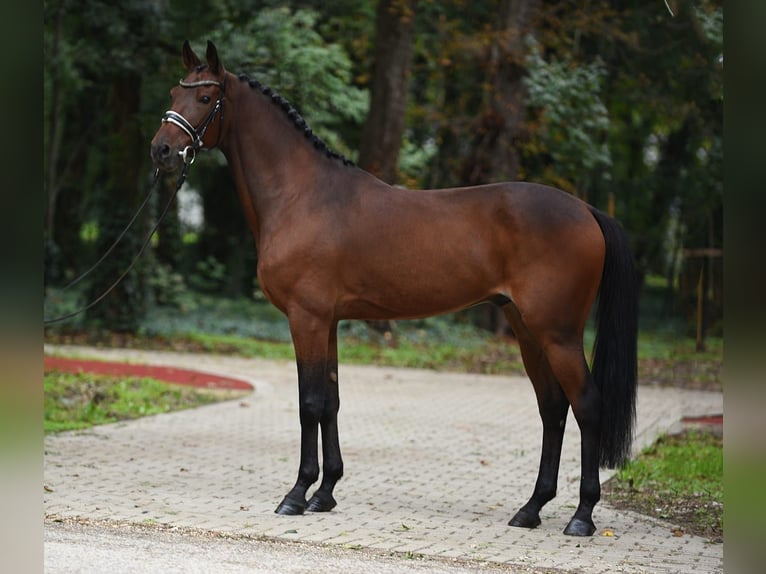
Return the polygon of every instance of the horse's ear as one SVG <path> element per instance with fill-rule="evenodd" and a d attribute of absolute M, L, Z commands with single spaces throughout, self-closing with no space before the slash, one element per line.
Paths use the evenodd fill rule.
<path fill-rule="evenodd" d="M 212 73 L 217 75 L 223 71 L 223 66 L 218 55 L 216 47 L 212 42 L 208 40 L 207 45 L 206 57 L 209 69 Z"/>
<path fill-rule="evenodd" d="M 183 55 L 183 62 L 188 71 L 192 71 L 201 65 L 201 61 L 192 49 L 190 45 L 188 40 L 186 40 L 183 45 L 182 53 Z"/>

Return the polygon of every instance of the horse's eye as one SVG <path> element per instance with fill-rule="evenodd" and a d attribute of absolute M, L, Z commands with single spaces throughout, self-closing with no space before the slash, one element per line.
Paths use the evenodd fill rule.
<path fill-rule="evenodd" d="M 200 100 L 201 103 L 206 104 L 210 103 L 211 100 L 209 96 L 203 96 Z"/>

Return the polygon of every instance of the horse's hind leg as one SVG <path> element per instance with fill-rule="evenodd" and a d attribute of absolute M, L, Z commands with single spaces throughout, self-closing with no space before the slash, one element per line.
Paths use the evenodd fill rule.
<path fill-rule="evenodd" d="M 578 508 L 564 531 L 567 535 L 590 536 L 596 531 L 592 518 L 592 512 L 600 497 L 600 484 L 598 470 L 599 462 L 601 405 L 601 396 L 592 378 L 583 354 L 581 344 L 564 344 L 555 342 L 545 346 L 545 353 L 552 372 L 560 384 L 570 404 L 581 433 L 581 467 L 580 498 Z"/>
<path fill-rule="evenodd" d="M 513 311 L 506 308 L 506 313 L 517 334 L 526 371 L 532 382 L 536 394 L 539 410 L 543 425 L 542 449 L 538 476 L 531 499 L 510 519 L 509 525 L 519 527 L 534 528 L 540 524 L 539 513 L 542 507 L 556 496 L 560 458 L 569 403 L 563 391 L 550 370 L 547 360 L 540 347 L 525 332 L 525 328 L 518 322 L 513 320 Z"/>

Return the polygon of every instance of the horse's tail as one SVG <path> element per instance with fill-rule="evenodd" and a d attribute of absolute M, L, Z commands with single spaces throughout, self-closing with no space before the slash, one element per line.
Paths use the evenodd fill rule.
<path fill-rule="evenodd" d="M 635 416 L 637 373 L 638 288 L 633 257 L 624 231 L 614 219 L 596 209 L 590 208 L 602 231 L 605 241 L 605 259 L 600 288 L 592 366 L 592 376 L 602 398 L 599 462 L 601 466 L 611 468 L 621 466 L 630 458 Z"/>

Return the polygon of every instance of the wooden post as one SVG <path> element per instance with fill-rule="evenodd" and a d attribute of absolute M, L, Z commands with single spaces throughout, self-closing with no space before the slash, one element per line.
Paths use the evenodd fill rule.
<path fill-rule="evenodd" d="M 704 279 L 705 263 L 703 259 L 700 272 L 697 289 L 697 310 L 696 349 L 697 352 L 701 352 L 705 350 L 703 327 L 703 316 L 704 308 L 703 299 L 705 295 L 704 288 Z"/>
<path fill-rule="evenodd" d="M 712 265 L 708 263 L 714 258 L 722 258 L 724 251 L 720 248 L 699 248 L 693 249 L 686 248 L 683 252 L 684 259 L 693 258 L 701 258 L 702 262 L 697 288 L 696 329 L 696 350 L 700 352 L 705 350 L 705 328 L 704 324 L 705 316 L 705 300 L 707 296 L 706 283 L 712 281 Z M 707 282 L 705 280 L 705 269 L 708 268 Z"/>

